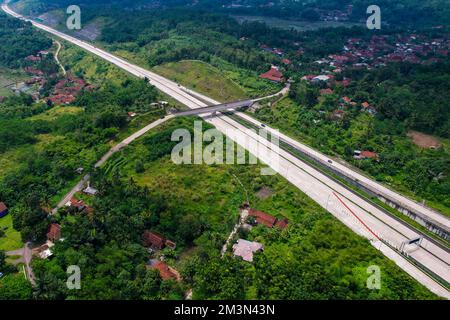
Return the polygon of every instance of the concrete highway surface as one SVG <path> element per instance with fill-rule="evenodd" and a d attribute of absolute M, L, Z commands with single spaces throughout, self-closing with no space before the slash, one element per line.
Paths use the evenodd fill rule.
<path fill-rule="evenodd" d="M 397 249 L 401 247 L 404 242 L 414 238 L 420 236 L 414 229 L 400 222 L 335 181 L 314 168 L 285 151 L 275 144 L 227 116 L 220 113 L 218 116 L 202 115 L 203 119 L 213 125 L 232 140 L 242 146 L 310 197 L 356 233 L 370 240 L 371 244 L 394 262 L 401 268 L 431 291 L 442 297 L 450 299 L 450 292 L 436 280 L 436 276 L 443 280 L 448 285 L 450 278 L 449 266 L 450 256 L 448 249 L 443 248 L 430 241 L 423 240 L 421 246 L 407 245 L 404 250 L 407 254 L 401 254 Z M 37 27 L 85 49 L 129 72 L 141 78 L 147 78 L 152 85 L 188 107 L 194 109 L 220 103 L 210 98 L 188 89 L 147 70 L 128 62 L 94 46 L 36 22 L 32 21 L 33 25 Z M 320 158 L 327 157 L 267 126 L 263 128 L 279 136 L 282 141 L 287 140 Z M 392 192 L 391 196 L 395 197 L 411 206 L 419 206 L 418 204 L 386 188 L 383 192 Z M 447 225 L 449 220 L 442 219 L 440 214 L 426 208 L 425 213 Z M 240 117 L 253 124 L 260 126 L 260 122 L 242 113 L 237 113 Z M 365 183 L 373 184 L 380 189 L 384 187 L 363 176 L 357 177 Z M 344 166 L 334 163 L 338 168 L 354 176 L 359 174 Z M 1 8 L 9 14 L 18 18 L 25 19 L 12 11 L 5 4 Z M 417 208 L 423 210 L 423 206 Z"/>

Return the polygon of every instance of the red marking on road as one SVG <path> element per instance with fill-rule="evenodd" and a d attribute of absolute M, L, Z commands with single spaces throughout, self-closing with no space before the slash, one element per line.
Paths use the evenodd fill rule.
<path fill-rule="evenodd" d="M 340 202 L 346 207 L 359 222 L 372 234 L 379 240 L 381 240 L 378 236 L 378 235 L 373 232 L 356 214 L 349 208 L 335 192 L 333 192 L 333 193 Z"/>

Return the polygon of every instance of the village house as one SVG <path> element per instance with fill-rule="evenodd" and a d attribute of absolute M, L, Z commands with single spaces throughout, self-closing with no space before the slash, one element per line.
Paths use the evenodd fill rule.
<path fill-rule="evenodd" d="M 344 118 L 345 114 L 343 110 L 339 109 L 338 110 L 334 110 L 331 115 L 331 117 L 330 115 L 331 120 L 342 120 Z"/>
<path fill-rule="evenodd" d="M 320 95 L 328 95 L 333 94 L 333 90 L 329 88 L 325 88 L 327 89 L 320 89 Z"/>
<path fill-rule="evenodd" d="M 84 190 L 83 188 L 83 193 L 88 194 L 86 195 L 94 196 L 98 194 L 98 190 L 90 186 L 89 182 L 88 185 Z"/>
<path fill-rule="evenodd" d="M 256 223 L 264 225 L 267 227 L 272 228 L 275 226 L 279 227 L 280 229 L 284 229 L 287 225 L 288 224 L 288 220 L 287 219 L 283 219 L 279 220 L 279 219 L 271 215 L 261 211 L 250 208 L 248 212 L 248 217 L 252 218 L 256 220 Z"/>
<path fill-rule="evenodd" d="M 143 235 L 142 238 L 144 245 L 145 246 L 150 248 L 154 250 L 161 250 L 167 247 L 171 249 L 176 249 L 176 243 L 172 241 L 167 239 L 162 235 L 158 233 L 153 231 L 145 230 Z"/>
<path fill-rule="evenodd" d="M 37 256 L 42 259 L 46 259 L 52 256 L 53 255 L 53 251 L 52 253 L 51 249 L 54 245 L 54 243 L 50 241 L 47 241 L 46 243 L 36 248 L 32 249 L 32 254 Z"/>
<path fill-rule="evenodd" d="M 357 105 L 356 102 L 355 102 L 350 98 L 346 96 L 345 96 L 341 98 L 341 102 L 345 105 L 357 106 L 355 105 Z"/>
<path fill-rule="evenodd" d="M 277 83 L 281 82 L 284 80 L 282 72 L 280 72 L 278 67 L 274 66 L 271 66 L 271 69 L 268 71 L 260 75 L 260 78 L 266 79 Z"/>
<path fill-rule="evenodd" d="M 301 80 L 305 81 L 309 81 L 308 82 L 312 80 L 312 79 L 316 77 L 316 75 L 309 74 L 311 75 L 306 75 L 302 77 L 301 76 Z"/>
<path fill-rule="evenodd" d="M 59 240 L 61 237 L 61 227 L 60 225 L 56 223 L 52 223 L 49 228 L 49 230 L 47 234 L 47 238 L 48 240 L 53 242 Z"/>
<path fill-rule="evenodd" d="M 0 202 L 0 218 L 1 218 L 7 215 L 9 211 L 7 207 L 4 202 Z"/>
<path fill-rule="evenodd" d="M 167 280 L 172 279 L 176 281 L 180 281 L 181 277 L 178 271 L 175 269 L 171 267 L 164 262 L 159 260 L 154 259 L 150 259 L 150 264 L 146 265 L 147 270 L 148 269 L 153 269 L 158 270 L 160 276 L 163 280 Z"/>
<path fill-rule="evenodd" d="M 369 102 L 366 101 L 361 104 L 362 110 L 363 111 L 368 112 L 370 114 L 375 114 L 376 112 L 373 106 L 371 106 Z"/>
<path fill-rule="evenodd" d="M 354 158 L 359 160 L 362 159 L 373 159 L 378 161 L 379 159 L 379 157 L 377 153 L 370 151 L 365 150 L 363 151 L 355 150 L 354 153 Z"/>
<path fill-rule="evenodd" d="M 233 245 L 233 252 L 234 256 L 237 256 L 242 257 L 243 260 L 249 262 L 253 262 L 253 254 L 256 252 L 262 251 L 264 248 L 262 244 L 257 242 L 253 242 L 246 240 L 242 239 L 238 239 L 236 243 L 236 244 Z"/>
<path fill-rule="evenodd" d="M 45 73 L 41 70 L 31 67 L 25 67 L 24 70 L 28 73 L 39 76 L 43 76 L 44 74 Z"/>
<path fill-rule="evenodd" d="M 26 57 L 25 60 L 28 61 L 34 62 L 38 62 L 42 60 L 40 56 L 38 56 L 30 55 Z"/>
<path fill-rule="evenodd" d="M 334 77 L 331 75 L 319 75 L 311 79 L 311 82 L 315 84 L 318 84 L 322 82 L 327 82 L 333 79 Z"/>
<path fill-rule="evenodd" d="M 85 209 L 86 207 L 86 205 L 83 200 L 79 200 L 75 197 L 72 197 L 69 202 L 66 203 L 67 208 L 68 207 L 72 207 L 77 209 L 77 211 L 81 211 Z"/>

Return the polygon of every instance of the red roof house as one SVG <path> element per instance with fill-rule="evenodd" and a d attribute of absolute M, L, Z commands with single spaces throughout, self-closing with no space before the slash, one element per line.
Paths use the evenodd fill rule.
<path fill-rule="evenodd" d="M 377 153 L 365 150 L 366 151 L 362 151 L 360 155 L 361 158 L 365 158 L 378 159 L 378 155 Z"/>
<path fill-rule="evenodd" d="M 86 206 L 86 205 L 83 200 L 78 200 L 77 198 L 73 197 L 72 197 L 68 205 L 72 207 L 75 207 L 78 211 L 82 211 Z"/>
<path fill-rule="evenodd" d="M 160 275 L 163 280 L 173 279 L 174 280 L 179 281 L 181 278 L 178 272 L 174 269 L 167 265 L 165 262 L 161 261 L 155 261 L 149 268 L 154 269 L 158 270 Z"/>
<path fill-rule="evenodd" d="M 146 230 L 143 235 L 143 241 L 145 246 L 154 249 L 160 250 L 164 248 L 165 239 L 164 238 L 161 234 L 154 232 L 153 232 Z"/>
<path fill-rule="evenodd" d="M 283 74 L 279 71 L 277 67 L 273 66 L 272 66 L 270 70 L 265 73 L 261 74 L 260 77 L 274 82 L 279 82 L 283 81 Z"/>
<path fill-rule="evenodd" d="M 47 234 L 47 239 L 54 242 L 55 241 L 60 239 L 61 237 L 61 227 L 60 225 L 56 223 L 52 223 L 49 228 L 49 230 Z"/>
<path fill-rule="evenodd" d="M 8 209 L 4 202 L 0 202 L 0 218 L 6 216 L 8 213 Z"/>
<path fill-rule="evenodd" d="M 269 214 L 250 208 L 249 212 L 249 216 L 250 216 L 255 218 L 258 224 L 262 224 L 270 228 L 271 228 L 275 225 L 277 218 Z"/>

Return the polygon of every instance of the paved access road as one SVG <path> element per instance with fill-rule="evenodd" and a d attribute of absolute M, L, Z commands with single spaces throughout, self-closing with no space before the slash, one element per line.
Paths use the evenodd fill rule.
<path fill-rule="evenodd" d="M 355 232 L 370 240 L 372 245 L 392 260 L 405 271 L 436 294 L 446 298 L 450 298 L 449 291 L 395 250 L 401 243 L 417 235 L 415 231 L 393 219 L 385 213 L 374 207 L 365 200 L 354 194 L 307 164 L 291 155 L 252 131 L 226 116 L 211 117 L 207 115 L 201 118 L 210 123 L 234 141 L 245 148 L 305 193 Z M 154 73 L 132 64 L 105 51 L 36 22 L 32 22 L 35 26 L 83 48 L 101 57 L 134 75 L 147 78 L 152 85 L 192 109 L 200 108 L 212 104 L 219 104 L 219 102 L 181 86 Z M 449 282 L 449 256 L 447 251 L 430 243 L 420 247 L 408 248 L 410 256 L 433 273 Z M 16 17 L 22 18 L 4 5 L 3 10 Z M 345 207 L 334 197 L 334 193 L 338 195 L 346 205 Z M 359 217 L 359 221 L 352 216 L 346 207 Z M 376 237 L 366 229 L 366 225 L 376 233 Z M 265 127 L 269 130 L 274 129 Z M 364 222 L 363 226 L 360 221 Z"/>

